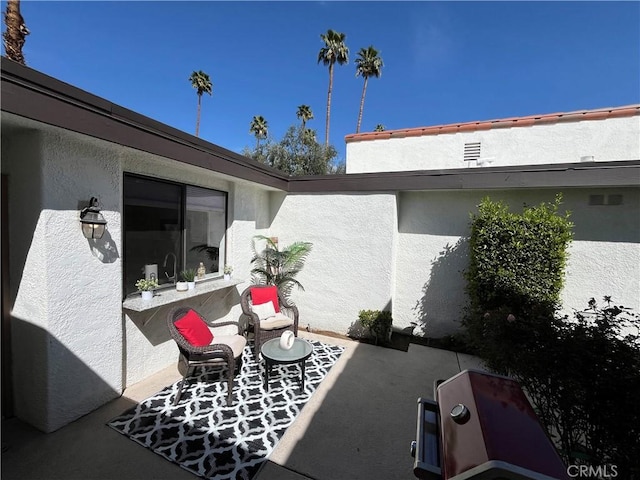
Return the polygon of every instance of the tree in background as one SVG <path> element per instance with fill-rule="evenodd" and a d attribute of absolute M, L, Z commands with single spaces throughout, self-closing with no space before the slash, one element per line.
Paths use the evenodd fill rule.
<path fill-rule="evenodd" d="M 275 142 L 269 139 L 264 143 L 259 145 L 254 151 L 246 148 L 243 152 L 244 155 L 292 176 L 334 174 L 345 173 L 344 164 L 337 164 L 335 160 L 337 153 L 336 149 L 331 145 L 327 147 L 318 143 L 316 139 L 316 132 L 312 129 L 304 128 L 300 125 L 291 125 L 279 142 Z"/>
<path fill-rule="evenodd" d="M 383 66 L 383 61 L 378 52 L 372 45 L 367 48 L 361 48 L 357 55 L 359 57 L 355 60 L 356 68 L 356 76 L 363 76 L 364 80 L 356 131 L 356 134 L 360 132 L 361 123 L 363 111 L 366 92 L 369 77 L 374 77 L 379 78 L 381 74 L 381 70 Z"/>
<path fill-rule="evenodd" d="M 331 98 L 333 83 L 333 77 L 334 65 L 336 62 L 340 65 L 348 63 L 348 58 L 349 50 L 344 42 L 346 35 L 329 29 L 326 34 L 321 34 L 320 36 L 325 45 L 319 52 L 317 62 L 320 63 L 322 61 L 324 65 L 329 67 L 329 84 L 327 98 L 326 120 L 325 143 L 325 147 L 329 147 L 329 132 L 330 120 Z"/>
<path fill-rule="evenodd" d="M 9 0 L 4 15 L 4 21 L 6 26 L 6 30 L 3 35 L 5 52 L 7 58 L 25 66 L 25 59 L 22 51 L 25 41 L 25 37 L 30 33 L 24 22 L 24 20 L 20 12 L 20 0 Z"/>
<path fill-rule="evenodd" d="M 250 131 L 256 138 L 256 151 L 259 151 L 260 143 L 260 139 L 266 139 L 268 135 L 268 123 L 264 117 L 260 116 L 254 116 L 250 124 Z"/>
<path fill-rule="evenodd" d="M 382 124 L 377 124 L 374 130 L 376 132 L 382 132 L 386 130 L 384 125 Z"/>
<path fill-rule="evenodd" d="M 198 101 L 197 116 L 195 135 L 197 138 L 199 135 L 199 131 L 201 111 L 201 98 L 203 93 L 207 93 L 212 96 L 212 89 L 213 85 L 208 74 L 207 74 L 200 70 L 201 71 L 193 71 L 189 79 L 193 88 L 197 90 Z"/>
<path fill-rule="evenodd" d="M 306 122 L 314 118 L 314 116 L 310 106 L 308 105 L 303 105 L 305 104 L 298 106 L 297 113 L 297 118 L 301 120 L 302 124 L 302 127 L 305 128 L 306 124 Z"/>

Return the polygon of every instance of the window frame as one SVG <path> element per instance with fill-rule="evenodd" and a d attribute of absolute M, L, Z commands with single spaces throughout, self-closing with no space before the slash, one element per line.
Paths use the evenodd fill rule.
<path fill-rule="evenodd" d="M 168 179 L 130 172 L 123 172 L 122 205 L 122 243 L 123 247 L 122 256 L 122 287 L 123 299 L 137 294 L 138 292 L 127 293 L 126 288 L 126 269 L 125 267 L 127 260 L 125 252 L 127 251 L 126 240 L 126 207 L 124 186 L 125 178 L 136 178 L 144 180 L 176 186 L 180 188 L 180 223 L 179 227 L 180 235 L 180 257 L 178 260 L 176 268 L 176 283 L 181 270 L 185 269 L 185 264 L 187 256 L 186 248 L 187 238 L 187 193 L 188 187 L 192 187 L 207 190 L 221 194 L 224 198 L 224 239 L 223 243 L 224 249 L 224 255 L 220 255 L 218 260 L 219 264 L 219 272 L 210 274 L 204 279 L 198 281 L 205 281 L 223 277 L 223 270 L 226 263 L 228 242 L 229 214 L 229 192 L 217 189 Z M 175 284 L 163 284 L 156 289 L 161 291 L 175 288 Z"/>

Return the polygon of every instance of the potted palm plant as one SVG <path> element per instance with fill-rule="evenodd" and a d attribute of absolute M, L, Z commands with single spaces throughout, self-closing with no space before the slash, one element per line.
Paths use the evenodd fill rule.
<path fill-rule="evenodd" d="M 294 286 L 304 291 L 304 288 L 295 277 L 301 271 L 308 256 L 312 249 L 312 242 L 296 242 L 286 247 L 280 249 L 276 241 L 266 236 L 254 236 L 252 245 L 254 256 L 251 261 L 255 266 L 252 270 L 252 282 L 256 285 L 275 285 L 286 298 L 290 293 Z M 265 246 L 263 250 L 259 251 L 255 243 L 265 241 Z"/>
<path fill-rule="evenodd" d="M 153 299 L 154 289 L 158 287 L 158 282 L 154 279 L 138 279 L 135 284 L 136 288 L 141 292 L 141 296 L 143 300 L 147 301 Z"/>

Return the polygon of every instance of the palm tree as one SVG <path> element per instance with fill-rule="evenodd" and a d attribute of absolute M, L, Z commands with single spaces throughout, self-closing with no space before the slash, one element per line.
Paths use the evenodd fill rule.
<path fill-rule="evenodd" d="M 200 120 L 201 110 L 201 98 L 203 93 L 207 93 L 212 96 L 212 89 L 213 85 L 208 75 L 201 70 L 199 71 L 193 71 L 189 79 L 192 85 L 197 91 L 198 98 L 197 119 L 196 125 L 195 136 L 198 137 L 199 133 Z"/>
<path fill-rule="evenodd" d="M 385 130 L 385 126 L 382 124 L 377 124 L 374 130 L 376 132 L 384 132 Z"/>
<path fill-rule="evenodd" d="M 357 55 L 359 57 L 355 60 L 356 68 L 356 76 L 361 76 L 364 78 L 364 82 L 361 99 L 358 119 L 357 124 L 356 133 L 359 133 L 360 129 L 368 80 L 372 76 L 379 78 L 381 74 L 381 70 L 383 66 L 383 61 L 378 52 L 372 45 L 367 48 L 361 48 Z"/>
<path fill-rule="evenodd" d="M 301 119 L 302 123 L 302 128 L 305 129 L 306 123 L 309 119 L 310 120 L 314 118 L 314 116 L 311 109 L 309 105 L 301 105 L 299 106 L 298 107 L 297 114 L 297 118 Z"/>
<path fill-rule="evenodd" d="M 348 58 L 349 50 L 344 42 L 346 35 L 329 29 L 326 34 L 321 34 L 320 36 L 325 45 L 320 51 L 318 55 L 318 64 L 322 61 L 324 65 L 329 67 L 329 83 L 327 99 L 326 124 L 325 143 L 326 148 L 329 144 L 329 132 L 330 118 L 331 98 L 333 83 L 333 75 L 334 65 L 336 62 L 340 65 L 348 63 Z"/>
<path fill-rule="evenodd" d="M 312 249 L 312 242 L 296 242 L 280 250 L 278 244 L 269 237 L 258 235 L 253 237 L 252 248 L 255 256 L 250 261 L 256 265 L 251 272 L 253 274 L 252 283 L 256 285 L 276 285 L 284 296 L 288 297 L 295 285 L 303 291 L 305 289 L 295 277 L 302 269 L 307 257 Z M 256 241 L 266 241 L 264 250 L 259 252 L 256 246 Z"/>
<path fill-rule="evenodd" d="M 254 116 L 250 124 L 250 133 L 254 134 L 257 140 L 256 151 L 259 149 L 259 143 L 260 139 L 266 138 L 268 134 L 268 123 L 264 117 L 260 116 Z"/>
<path fill-rule="evenodd" d="M 3 35 L 5 51 L 6 57 L 25 66 L 25 60 L 22 51 L 25 41 L 25 37 L 30 33 L 24 22 L 24 20 L 20 12 L 20 0 L 8 0 L 6 11 L 4 15 L 4 21 L 6 26 L 6 30 Z"/>

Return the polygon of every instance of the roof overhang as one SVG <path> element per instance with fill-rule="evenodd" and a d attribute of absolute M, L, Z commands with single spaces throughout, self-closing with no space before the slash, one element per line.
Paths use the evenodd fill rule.
<path fill-rule="evenodd" d="M 20 65 L 3 57 L 1 61 L 1 110 L 15 115 L 184 163 L 197 166 L 217 173 L 287 192 L 361 192 L 427 190 L 471 190 L 537 188 L 634 186 L 640 185 L 640 160 L 557 164 L 436 170 L 317 176 L 291 177 L 253 160 L 124 108 L 32 69 Z"/>
<path fill-rule="evenodd" d="M 121 145 L 203 168 L 236 178 L 246 180 L 282 190 L 287 190 L 288 176 L 255 161 L 127 109 L 34 70 L 1 57 L 1 109 L 12 114 Z"/>
<path fill-rule="evenodd" d="M 381 191 L 454 190 L 479 190 L 498 189 L 584 187 L 603 187 L 640 186 L 640 160 L 625 161 L 574 163 L 453 169 L 354 174 L 335 176 L 317 176 L 297 177 L 290 181 L 289 192 Z"/>

